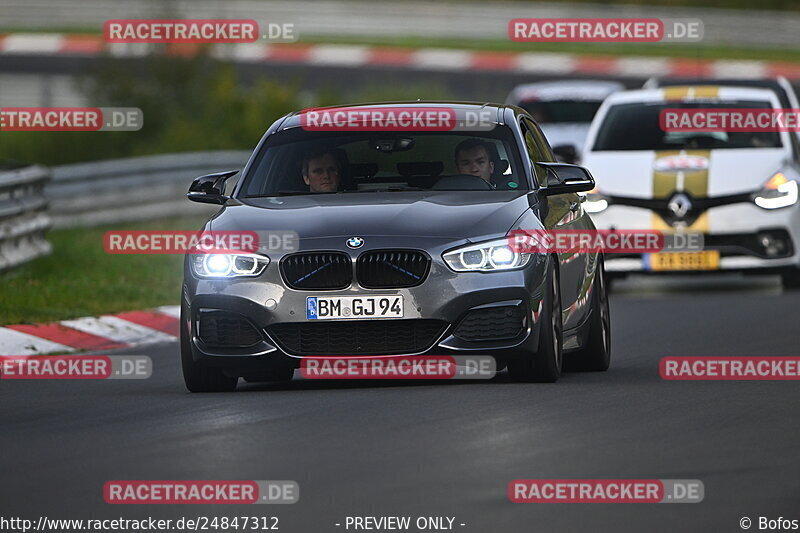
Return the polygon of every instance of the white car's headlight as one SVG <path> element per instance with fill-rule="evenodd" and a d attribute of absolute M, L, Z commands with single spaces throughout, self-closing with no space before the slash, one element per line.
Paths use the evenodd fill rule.
<path fill-rule="evenodd" d="M 765 209 L 775 209 L 792 206 L 796 204 L 798 200 L 798 185 L 797 181 L 788 179 L 783 173 L 779 172 L 771 177 L 765 184 L 763 189 L 753 195 L 753 202 L 758 206 Z"/>
<path fill-rule="evenodd" d="M 512 249 L 507 239 L 500 239 L 494 241 L 462 247 L 443 254 L 443 258 L 450 268 L 457 272 L 478 271 L 488 271 L 509 270 L 524 267 L 530 260 L 532 254 L 517 252 Z"/>
<path fill-rule="evenodd" d="M 597 188 L 596 188 L 586 193 L 584 202 L 583 203 L 583 207 L 584 211 L 590 214 L 594 214 L 599 213 L 607 209 L 609 205 L 607 198 L 598 192 Z"/>
<path fill-rule="evenodd" d="M 194 273 L 199 277 L 210 278 L 223 278 L 257 276 L 261 274 L 269 263 L 269 258 L 265 256 L 250 254 L 240 254 L 200 254 L 192 256 L 192 265 Z"/>

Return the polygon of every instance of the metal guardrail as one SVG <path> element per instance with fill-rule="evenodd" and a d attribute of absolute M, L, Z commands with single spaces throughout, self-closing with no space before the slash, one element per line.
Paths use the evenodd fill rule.
<path fill-rule="evenodd" d="M 168 19 L 177 18 L 200 19 L 254 19 L 260 22 L 293 23 L 300 38 L 350 35 L 430 37 L 468 39 L 507 39 L 507 23 L 512 18 L 694 18 L 703 20 L 705 29 L 703 44 L 723 46 L 792 48 L 800 45 L 800 12 L 782 11 L 641 5 L 605 4 L 599 0 L 594 3 L 495 1 L 441 1 L 409 0 L 402 2 L 380 2 L 360 0 L 296 0 L 289 2 L 282 0 L 174 0 L 163 2 L 148 0 L 131 0 L 123 2 L 112 0 L 3 0 L 3 25 L 12 28 L 48 28 L 54 25 L 64 28 L 100 28 L 107 19 Z"/>
<path fill-rule="evenodd" d="M 47 185 L 46 193 L 50 200 L 50 213 L 55 227 L 91 226 L 104 224 L 178 216 L 211 215 L 219 208 L 187 201 L 186 193 L 192 180 L 198 176 L 218 171 L 242 169 L 250 155 L 250 151 L 213 151 L 147 156 L 67 165 L 52 167 L 53 180 Z M 236 182 L 234 177 L 228 185 L 229 189 Z"/>
<path fill-rule="evenodd" d="M 11 171 L 0 171 L 0 271 L 9 269 L 51 252 L 51 246 L 44 234 L 51 227 L 89 226 L 179 216 L 210 215 L 219 208 L 187 201 L 186 193 L 191 182 L 197 176 L 221 170 L 242 169 L 250 154 L 248 151 L 214 151 L 147 156 L 58 166 L 50 168 L 33 166 Z"/>
<path fill-rule="evenodd" d="M 49 170 L 41 166 L 32 166 L 16 170 L 0 172 L 0 271 L 11 268 L 51 252 L 51 246 L 44 236 L 51 223 L 47 211 L 48 201 L 44 192 L 45 183 L 51 178 Z"/>

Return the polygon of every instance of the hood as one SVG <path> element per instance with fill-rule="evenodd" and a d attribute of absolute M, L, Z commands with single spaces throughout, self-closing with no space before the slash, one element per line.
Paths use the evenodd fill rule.
<path fill-rule="evenodd" d="M 684 190 L 698 197 L 711 197 L 747 193 L 760 189 L 773 173 L 784 168 L 786 162 L 784 149 L 754 149 L 691 150 L 681 151 L 614 151 L 585 153 L 582 164 L 590 170 L 596 180 L 598 191 L 604 194 L 640 198 L 660 198 L 676 190 Z"/>
<path fill-rule="evenodd" d="M 372 192 L 293 196 L 243 199 L 247 204 L 236 203 L 225 207 L 212 221 L 212 230 L 269 231 L 296 231 L 301 239 L 325 237 L 376 236 L 410 236 L 478 240 L 506 233 L 529 206 L 526 193 L 518 191 L 437 191 L 380 193 Z"/>

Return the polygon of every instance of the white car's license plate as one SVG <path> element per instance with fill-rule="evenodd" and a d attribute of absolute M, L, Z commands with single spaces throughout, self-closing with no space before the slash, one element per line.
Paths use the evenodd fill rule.
<path fill-rule="evenodd" d="M 307 319 L 312 320 L 337 319 L 366 319 L 389 318 L 403 318 L 403 296 L 391 296 L 317 297 L 307 297 Z"/>

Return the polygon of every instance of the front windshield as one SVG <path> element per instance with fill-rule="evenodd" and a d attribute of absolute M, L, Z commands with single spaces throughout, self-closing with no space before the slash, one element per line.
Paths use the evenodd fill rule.
<path fill-rule="evenodd" d="M 664 132 L 660 127 L 659 116 L 661 111 L 667 109 L 688 109 L 703 108 L 728 109 L 732 108 L 755 109 L 768 109 L 772 106 L 767 102 L 734 101 L 724 102 L 664 102 L 623 104 L 611 106 L 599 130 L 593 147 L 593 151 L 609 151 L 707 149 L 764 148 L 777 148 L 782 146 L 780 134 L 776 132 Z"/>
<path fill-rule="evenodd" d="M 602 102 L 598 101 L 576 100 L 558 100 L 556 101 L 526 101 L 521 103 L 520 106 L 530 113 L 537 123 L 541 124 L 560 123 L 590 123 L 595 115 Z"/>
<path fill-rule="evenodd" d="M 434 133 L 404 132 L 311 132 L 295 128 L 275 134 L 261 149 L 242 186 L 239 195 L 245 197 L 273 196 L 305 194 L 449 190 L 506 191 L 512 190 L 523 191 L 529 188 L 510 128 L 498 126 L 491 131 Z"/>

